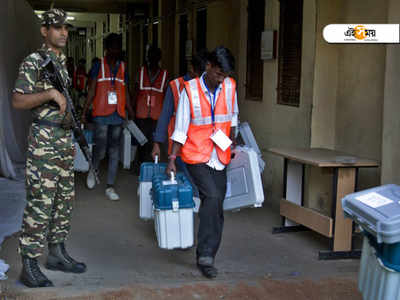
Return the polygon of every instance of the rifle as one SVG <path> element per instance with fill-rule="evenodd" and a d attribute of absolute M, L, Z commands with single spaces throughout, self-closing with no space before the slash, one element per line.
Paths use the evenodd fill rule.
<path fill-rule="evenodd" d="M 96 182 L 100 183 L 97 173 L 94 168 L 92 159 L 92 155 L 90 151 L 88 143 L 82 130 L 80 122 L 76 115 L 72 99 L 69 93 L 67 85 L 62 78 L 60 68 L 53 61 L 50 57 L 41 52 L 38 52 L 45 61 L 40 65 L 43 70 L 43 77 L 51 82 L 54 87 L 61 93 L 63 94 L 66 99 L 67 103 L 67 113 L 70 114 L 72 122 L 72 128 L 74 136 L 81 149 L 83 154 L 89 165 L 89 172 L 92 171 L 95 175 Z"/>

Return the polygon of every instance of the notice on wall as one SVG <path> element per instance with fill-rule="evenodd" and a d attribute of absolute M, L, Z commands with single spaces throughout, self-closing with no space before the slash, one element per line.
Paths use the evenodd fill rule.
<path fill-rule="evenodd" d="M 356 199 L 365 204 L 373 208 L 377 208 L 383 206 L 393 203 L 393 201 L 392 200 L 381 195 L 375 192 L 373 192 L 360 196 L 356 197 Z"/>

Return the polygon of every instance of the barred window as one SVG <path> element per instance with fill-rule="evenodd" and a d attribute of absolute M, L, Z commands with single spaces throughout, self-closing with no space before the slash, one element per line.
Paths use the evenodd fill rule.
<path fill-rule="evenodd" d="M 279 104 L 294 106 L 300 106 L 300 100 L 301 66 L 302 31 L 303 11 L 303 0 L 280 0 L 280 12 L 279 45 L 278 76 L 278 82 L 277 93 L 278 97 L 277 102 Z"/>
<path fill-rule="evenodd" d="M 246 84 L 246 99 L 251 100 L 260 101 L 262 100 L 263 80 L 263 70 L 264 64 L 261 58 L 261 36 L 264 29 L 265 7 L 265 0 L 248 0 L 248 22 L 247 37 L 248 35 L 247 44 L 247 61 Z"/>

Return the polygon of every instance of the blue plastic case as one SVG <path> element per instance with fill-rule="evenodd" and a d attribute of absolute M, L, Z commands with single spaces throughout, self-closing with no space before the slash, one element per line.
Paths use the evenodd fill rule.
<path fill-rule="evenodd" d="M 377 256 L 379 257 L 384 265 L 400 273 L 400 186 L 393 184 L 389 184 L 369 189 L 348 195 L 342 199 L 342 204 L 345 215 L 351 218 L 363 228 L 365 236 L 368 238 L 370 244 L 376 251 Z M 382 199 L 387 199 L 386 203 L 373 207 L 362 202 L 359 198 L 366 195 L 372 195 L 371 197 L 385 197 Z"/>
<path fill-rule="evenodd" d="M 193 200 L 193 194 L 192 187 L 189 180 L 187 178 L 183 173 L 177 173 L 176 178 L 177 184 L 168 184 L 170 177 L 164 173 L 153 176 L 152 184 L 153 202 L 155 209 L 164 210 L 170 210 L 178 208 L 174 206 L 174 202 L 179 204 L 179 208 L 194 208 L 195 204 Z"/>
<path fill-rule="evenodd" d="M 165 163 L 158 163 L 146 162 L 141 164 L 140 171 L 139 181 L 142 182 L 152 182 L 152 179 L 154 175 L 164 174 L 166 172 L 167 164 Z"/>
<path fill-rule="evenodd" d="M 345 215 L 351 218 L 366 230 L 376 237 L 378 243 L 388 243 L 388 244 L 400 242 L 400 186 L 393 184 L 389 184 L 346 195 L 342 200 L 342 205 Z M 377 205 L 377 207 L 373 207 L 364 203 L 360 199 L 371 194 L 371 197 L 383 197 L 389 201 L 381 205 Z"/>

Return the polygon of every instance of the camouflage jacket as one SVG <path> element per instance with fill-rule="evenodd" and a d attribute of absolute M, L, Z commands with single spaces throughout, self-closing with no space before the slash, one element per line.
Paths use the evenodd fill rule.
<path fill-rule="evenodd" d="M 50 82 L 45 80 L 42 75 L 40 67 L 43 61 L 43 59 L 38 52 L 41 51 L 50 56 L 53 60 L 59 66 L 62 71 L 62 77 L 69 86 L 71 81 L 66 68 L 66 58 L 64 54 L 57 56 L 55 52 L 43 45 L 40 49 L 26 57 L 20 65 L 18 77 L 16 81 L 14 91 L 23 94 L 28 94 L 42 92 L 53 87 Z M 60 114 L 58 106 L 53 102 L 48 102 L 32 109 L 33 117 L 35 119 L 44 119 L 49 121 L 66 123 L 65 114 Z"/>

